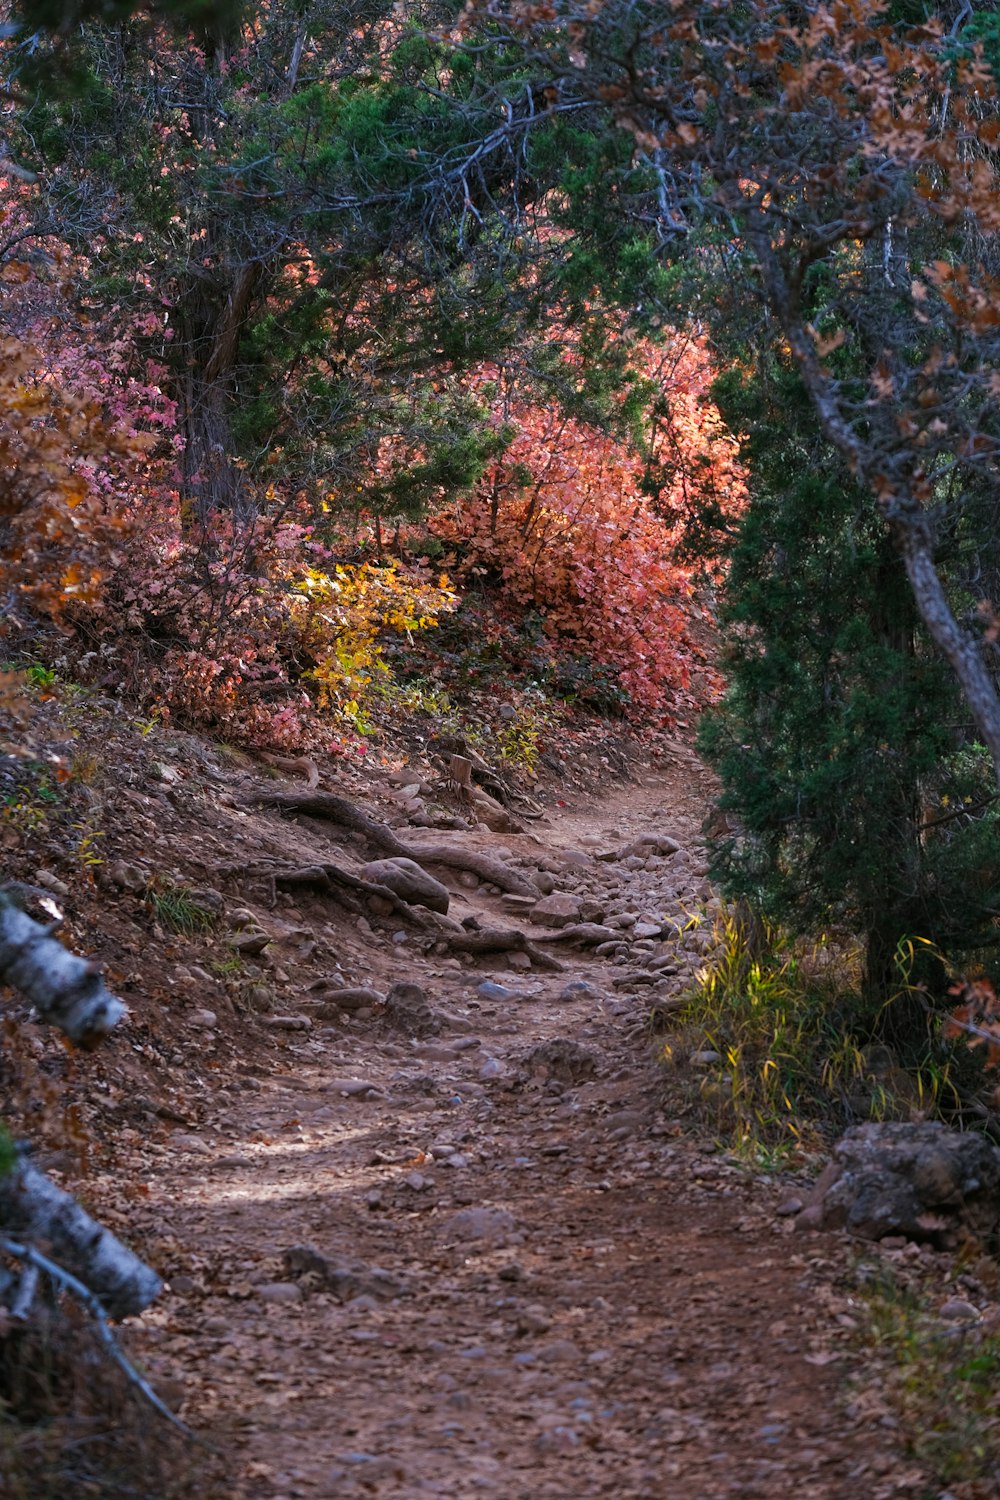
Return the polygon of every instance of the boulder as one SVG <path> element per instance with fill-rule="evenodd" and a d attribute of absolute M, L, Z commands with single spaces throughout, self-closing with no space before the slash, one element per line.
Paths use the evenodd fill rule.
<path fill-rule="evenodd" d="M 561 927 L 580 920 L 582 903 L 581 898 L 568 893 L 555 891 L 536 902 L 531 912 L 532 921 L 544 926 Z"/>
<path fill-rule="evenodd" d="M 361 873 L 364 880 L 370 883 L 384 886 L 409 904 L 422 906 L 443 914 L 447 914 L 450 896 L 446 887 L 427 873 L 420 865 L 407 857 L 393 857 L 374 861 L 365 865 Z"/>
<path fill-rule="evenodd" d="M 954 1131 L 937 1122 L 888 1122 L 864 1124 L 850 1129 L 834 1147 L 832 1157 L 796 1222 L 800 1228 L 844 1229 L 862 1239 L 876 1240 L 895 1235 L 948 1249 L 970 1233 L 987 1248 L 996 1249 L 1000 1232 L 1000 1151 L 981 1135 Z"/>

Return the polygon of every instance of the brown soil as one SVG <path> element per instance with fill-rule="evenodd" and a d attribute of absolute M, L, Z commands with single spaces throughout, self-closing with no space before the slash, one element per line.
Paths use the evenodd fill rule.
<path fill-rule="evenodd" d="M 191 758 L 195 742 L 181 740 L 164 781 L 147 751 L 123 753 L 120 784 L 101 795 L 121 813 L 103 857 L 143 858 L 163 874 L 224 887 L 227 913 L 244 906 L 273 937 L 267 953 L 220 978 L 208 966 L 228 951 L 220 933 L 181 941 L 153 927 L 140 896 L 105 896 L 74 924 L 81 947 L 89 934 L 137 1009 L 127 1035 L 78 1067 L 77 1086 L 100 1103 L 100 1166 L 84 1190 L 165 1271 L 169 1289 L 130 1333 L 130 1346 L 190 1422 L 229 1453 L 233 1497 L 394 1497 L 717 1500 L 724 1496 L 851 1500 L 924 1493 L 922 1476 L 900 1461 L 888 1429 L 845 1416 L 846 1302 L 836 1289 L 847 1251 L 830 1238 L 796 1236 L 774 1207 L 789 1192 L 741 1170 L 671 1116 L 647 1021 L 647 990 L 614 988 L 622 967 L 555 945 L 564 973 L 512 972 L 505 958 L 458 961 L 394 940 L 394 920 L 364 925 L 316 897 L 269 904 L 259 883 L 220 878 L 220 869 L 263 860 L 364 859 L 333 827 L 243 809 L 238 795 L 262 775 Z M 555 881 L 598 893 L 619 877 L 590 857 L 595 844 L 653 830 L 674 835 L 690 863 L 679 886 L 668 860 L 636 898 L 680 909 L 705 897 L 697 841 L 705 800 L 703 771 L 681 745 L 641 779 L 582 796 L 555 785 L 547 819 L 518 834 L 454 834 L 475 847 L 527 861 L 579 851 Z M 444 1022 L 440 1034 L 411 1038 L 378 1014 L 327 1024 L 309 1015 L 309 984 L 333 973 L 384 992 L 400 980 L 418 983 Z M 541 1041 L 575 1041 L 594 1059 L 592 1078 L 553 1077 L 525 1059 Z M 512 925 L 499 899 L 440 872 L 453 888 L 453 915 Z M 389 806 L 369 780 L 341 775 L 337 791 L 366 796 L 374 816 Z M 471 1237 L 469 1214 L 500 1209 L 485 1225 L 487 1238 Z M 523 992 L 525 999 L 479 994 L 486 979 Z M 275 1016 L 305 1016 L 301 1031 L 275 1027 Z M 558 998 L 575 979 L 587 982 L 576 998 Z M 55 845 L 32 856 L 56 861 Z"/>

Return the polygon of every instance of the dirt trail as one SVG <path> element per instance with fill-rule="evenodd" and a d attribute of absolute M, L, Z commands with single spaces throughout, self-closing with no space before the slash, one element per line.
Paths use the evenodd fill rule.
<path fill-rule="evenodd" d="M 343 975 L 384 990 L 399 981 L 417 982 L 445 1021 L 439 1035 L 411 1036 L 377 1018 L 289 1035 L 273 1067 L 247 1068 L 215 1094 L 212 1113 L 155 1155 L 144 1212 L 149 1223 L 170 1224 L 171 1292 L 146 1318 L 137 1344 L 153 1368 L 181 1378 L 189 1418 L 232 1442 L 234 1497 L 424 1496 L 572 1500 L 600 1496 L 712 1500 L 724 1496 L 851 1500 L 899 1493 L 888 1434 L 868 1432 L 846 1420 L 825 1292 L 835 1249 L 825 1239 L 794 1237 L 773 1210 L 778 1195 L 686 1136 L 667 1115 L 644 1018 L 651 989 L 623 980 L 627 966 L 558 947 L 565 973 L 513 973 L 502 958 L 474 965 L 415 955 L 407 945 L 348 926 L 335 946 Z M 548 856 L 558 884 L 641 909 L 695 900 L 703 882 L 695 847 L 703 800 L 695 762 L 680 758 L 673 770 L 596 805 L 558 808 L 536 836 L 476 835 L 516 856 Z M 594 846 L 652 830 L 673 835 L 688 854 L 635 867 L 593 861 Z M 502 901 L 454 882 L 455 914 L 499 916 Z M 525 1054 L 555 1038 L 578 1044 L 594 1062 L 568 1048 L 532 1065 Z M 281 917 L 316 929 L 324 912 L 301 901 Z M 519 998 L 479 989 L 485 980 L 521 992 Z"/>

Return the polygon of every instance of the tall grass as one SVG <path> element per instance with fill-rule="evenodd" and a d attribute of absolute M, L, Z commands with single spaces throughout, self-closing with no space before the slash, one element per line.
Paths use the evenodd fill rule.
<path fill-rule="evenodd" d="M 764 1161 L 811 1155 L 831 1136 L 857 1120 L 926 1117 L 956 1103 L 949 1059 L 935 1044 L 933 1024 L 912 1038 L 906 1065 L 880 1040 L 880 1017 L 899 997 L 915 993 L 911 977 L 920 942 L 902 943 L 897 953 L 899 989 L 886 1003 L 874 1004 L 861 988 L 859 952 L 847 945 L 836 945 L 823 937 L 810 944 L 796 943 L 774 925 L 737 908 L 724 908 L 714 924 L 708 958 L 674 1017 L 678 1028 L 663 1047 L 671 1081 L 694 1112 L 737 1152 Z"/>

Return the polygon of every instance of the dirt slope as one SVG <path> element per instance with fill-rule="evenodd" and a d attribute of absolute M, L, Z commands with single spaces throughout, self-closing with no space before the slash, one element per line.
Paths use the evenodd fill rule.
<path fill-rule="evenodd" d="M 429 1035 L 406 1011 L 281 1034 L 271 1054 L 230 1074 L 206 1097 L 196 1128 L 179 1128 L 148 1152 L 141 1220 L 171 1277 L 171 1293 L 144 1319 L 143 1354 L 184 1396 L 186 1417 L 232 1442 L 234 1492 L 272 1500 L 290 1496 L 615 1497 L 685 1500 L 786 1495 L 836 1500 L 914 1492 L 887 1440 L 848 1424 L 841 1399 L 843 1368 L 830 1341 L 842 1303 L 830 1288 L 841 1247 L 794 1237 L 774 1214 L 775 1194 L 685 1135 L 666 1114 L 646 1018 L 650 988 L 615 989 L 624 967 L 563 951 L 564 973 L 512 973 L 503 957 L 474 964 L 416 954 L 410 944 L 343 924 L 315 899 L 256 915 L 289 928 L 276 978 L 281 1008 L 301 1014 L 306 980 L 338 963 L 343 978 L 384 992 L 397 982 L 418 982 L 442 1029 Z M 529 835 L 458 835 L 480 847 L 554 865 L 556 885 L 640 914 L 690 909 L 705 892 L 696 843 L 702 803 L 698 766 L 680 751 L 674 764 L 597 802 L 579 798 Z M 594 860 L 586 842 L 605 850 L 650 830 L 673 835 L 689 853 L 636 869 Z M 335 830 L 268 823 L 286 856 L 316 859 Z M 455 914 L 510 923 L 499 901 L 452 878 Z M 532 1061 L 533 1048 L 553 1040 L 572 1044 Z M 204 1032 L 204 1062 L 227 1049 Z M 488 979 L 516 995 L 479 990 Z"/>
<path fill-rule="evenodd" d="M 333 825 L 253 809 L 245 796 L 268 782 L 182 737 L 153 751 L 122 734 L 113 779 L 93 793 L 93 818 L 106 826 L 101 902 L 69 901 L 77 943 L 95 947 L 136 1007 L 127 1035 L 75 1074 L 100 1123 L 88 1198 L 116 1220 L 167 1275 L 170 1289 L 130 1334 L 132 1349 L 192 1422 L 230 1452 L 232 1497 L 442 1496 L 574 1500 L 597 1496 L 715 1500 L 724 1496 L 843 1500 L 921 1493 L 921 1479 L 892 1452 L 890 1432 L 847 1420 L 844 1408 L 844 1246 L 798 1235 L 774 1210 L 783 1193 L 729 1164 L 667 1113 L 648 1020 L 651 1001 L 669 1000 L 700 959 L 695 945 L 635 934 L 710 900 L 697 839 L 706 798 L 703 771 L 683 745 L 628 784 L 581 793 L 569 766 L 546 817 L 518 832 L 434 834 L 502 857 L 615 924 L 623 943 L 602 957 L 553 944 L 562 972 L 511 968 L 524 957 L 479 959 L 422 951 L 415 931 L 348 915 L 327 897 L 278 895 L 248 872 L 264 863 L 364 862 L 366 851 Z M 202 884 L 221 907 L 214 931 L 181 939 L 163 930 L 137 880 Z M 453 894 L 451 915 L 487 927 L 525 921 L 499 893 L 439 867 Z M 318 981 L 404 990 L 393 1004 L 343 1016 L 316 1003 Z M 399 814 L 391 786 L 342 775 L 335 789 L 363 797 L 372 815 Z M 55 828 L 46 847 L 20 851 L 69 873 Z M 627 853 L 638 835 L 672 836 L 680 851 Z M 36 1042 L 58 1076 L 62 1055 L 41 1035 Z"/>

